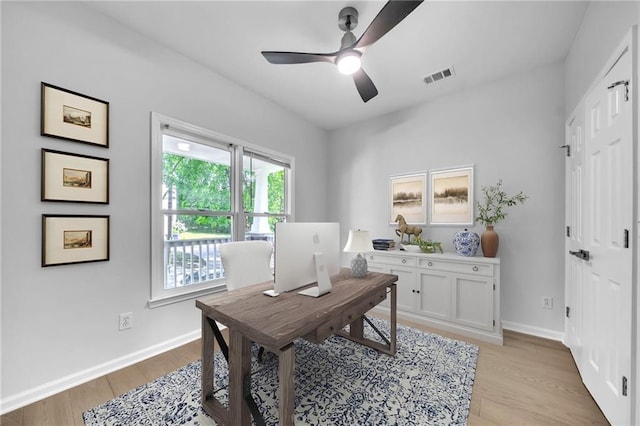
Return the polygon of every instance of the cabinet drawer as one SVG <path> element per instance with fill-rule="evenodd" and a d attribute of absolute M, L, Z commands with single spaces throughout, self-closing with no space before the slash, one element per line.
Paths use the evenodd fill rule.
<path fill-rule="evenodd" d="M 315 344 L 319 344 L 332 335 L 337 331 L 343 327 L 340 317 L 336 319 L 322 325 L 317 329 L 310 333 L 304 336 L 304 339 L 311 342 Z"/>
<path fill-rule="evenodd" d="M 367 253 L 366 258 L 367 262 L 378 263 L 390 265 L 401 266 L 416 266 L 416 258 L 408 256 L 399 256 L 381 255 L 374 253 Z"/>
<path fill-rule="evenodd" d="M 343 313 L 342 318 L 342 326 L 349 324 L 357 319 L 363 315 L 368 311 L 377 305 L 381 302 L 385 300 L 386 296 L 386 288 L 383 288 L 374 295 L 359 303 L 359 304 L 349 308 Z"/>
<path fill-rule="evenodd" d="M 310 333 L 304 336 L 304 339 L 316 344 L 322 343 L 325 339 L 334 334 L 348 324 L 354 321 L 378 304 L 386 298 L 386 287 L 381 289 L 373 295 L 354 306 L 349 308 L 342 313 L 341 317 L 333 319 L 323 324 L 317 329 Z"/>
<path fill-rule="evenodd" d="M 492 264 L 477 263 L 472 261 L 464 261 L 458 262 L 430 259 L 418 259 L 418 267 L 428 269 L 443 271 L 469 274 L 473 275 L 490 276 L 494 275 Z"/>

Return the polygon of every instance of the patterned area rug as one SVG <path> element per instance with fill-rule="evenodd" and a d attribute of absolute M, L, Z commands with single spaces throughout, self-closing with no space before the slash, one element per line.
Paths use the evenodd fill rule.
<path fill-rule="evenodd" d="M 295 388 L 296 425 L 466 425 L 478 353 L 478 346 L 407 327 L 398 325 L 397 334 L 397 355 L 390 357 L 346 339 L 334 336 L 318 346 L 300 339 L 295 342 Z M 85 425 L 215 425 L 214 421 L 203 412 L 200 402 L 200 361 L 197 361 L 116 398 L 83 414 Z M 254 361 L 252 383 L 253 395 L 268 425 L 277 425 L 277 357 L 267 351 L 261 364 Z M 215 384 L 218 397 L 226 406 L 227 364 L 219 351 L 215 358 Z M 375 325 L 384 332 L 388 332 L 388 324 L 384 321 L 373 318 Z M 365 322 L 367 336 L 374 337 L 373 332 Z"/>

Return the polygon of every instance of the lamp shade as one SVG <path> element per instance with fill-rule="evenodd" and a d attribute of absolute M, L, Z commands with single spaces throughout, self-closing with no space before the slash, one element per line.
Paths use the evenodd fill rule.
<path fill-rule="evenodd" d="M 343 250 L 344 252 L 359 253 L 369 252 L 374 250 L 372 242 L 369 235 L 368 231 L 355 230 L 350 230 L 347 242 Z"/>

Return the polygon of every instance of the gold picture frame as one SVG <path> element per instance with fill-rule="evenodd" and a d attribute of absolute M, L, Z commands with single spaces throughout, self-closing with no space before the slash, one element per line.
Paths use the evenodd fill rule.
<path fill-rule="evenodd" d="M 55 86 L 41 81 L 41 135 L 83 143 L 97 145 L 108 149 L 109 143 L 109 103 L 105 101 Z"/>
<path fill-rule="evenodd" d="M 82 155 L 46 149 L 41 149 L 41 201 L 52 201 L 109 204 L 109 159 Z"/>
<path fill-rule="evenodd" d="M 430 200 L 431 204 L 430 213 L 430 225 L 474 225 L 474 195 L 473 180 L 474 166 L 464 166 L 455 168 L 435 170 L 429 172 L 430 178 Z"/>
<path fill-rule="evenodd" d="M 42 267 L 79 263 L 109 261 L 109 216 L 87 215 L 52 215 L 42 214 Z"/>
<path fill-rule="evenodd" d="M 391 176 L 389 180 L 390 214 L 390 224 L 395 224 L 398 215 L 402 215 L 407 224 L 416 225 L 426 225 L 426 173 L 411 174 Z"/>

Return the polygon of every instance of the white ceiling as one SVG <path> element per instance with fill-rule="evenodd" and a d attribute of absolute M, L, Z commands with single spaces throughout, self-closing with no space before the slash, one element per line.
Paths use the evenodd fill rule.
<path fill-rule="evenodd" d="M 358 38 L 383 6 L 386 1 L 261 1 L 180 1 L 88 2 L 91 7 L 179 52 L 216 72 L 327 129 L 333 129 L 431 100 L 452 92 L 468 88 L 564 59 L 580 24 L 588 3 L 580 1 L 426 1 L 396 27 L 368 49 L 363 56 L 363 67 L 378 88 L 379 95 L 363 104 L 351 78 L 339 73 L 333 64 L 321 63 L 290 65 L 271 65 L 259 54 L 263 50 L 273 50 L 324 53 L 338 50 L 343 33 L 337 26 L 338 12 L 345 6 L 357 7 L 360 17 L 354 33 Z M 450 66 L 455 68 L 455 77 L 428 86 L 423 83 L 423 77 Z"/>

